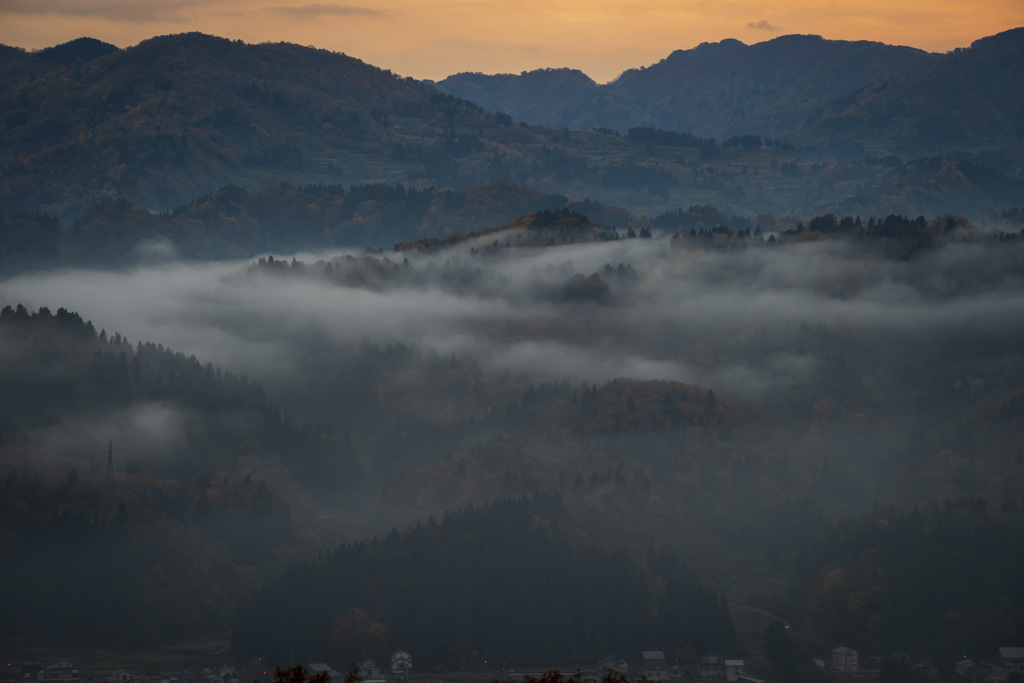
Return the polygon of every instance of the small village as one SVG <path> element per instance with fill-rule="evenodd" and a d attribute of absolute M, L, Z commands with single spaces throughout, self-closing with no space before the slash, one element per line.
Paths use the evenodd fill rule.
<path fill-rule="evenodd" d="M 313 662 L 303 665 L 307 677 L 326 676 L 331 683 L 353 683 L 353 678 L 364 683 L 440 683 L 456 681 L 505 681 L 516 683 L 543 678 L 558 670 L 565 679 L 578 683 L 691 681 L 697 683 L 775 683 L 766 660 L 760 660 L 751 666 L 743 659 L 725 657 L 715 652 L 707 652 L 689 661 L 672 663 L 661 650 L 644 650 L 630 661 L 614 655 L 603 657 L 587 668 L 527 671 L 488 669 L 486 661 L 478 662 L 479 667 L 466 671 L 446 671 L 440 668 L 423 671 L 414 671 L 412 654 L 396 649 L 382 667 L 373 658 L 337 668 L 325 662 Z M 64 659 L 48 662 L 10 660 L 0 665 L 0 683 L 249 683 L 272 683 L 275 671 L 262 667 L 259 659 L 242 669 L 227 663 L 227 653 L 222 649 L 211 657 L 210 665 L 197 670 L 163 671 L 139 671 L 122 668 L 106 672 L 76 669 L 72 661 Z M 812 660 L 827 681 L 878 681 L 885 661 L 896 662 L 906 671 L 914 672 L 914 680 L 939 681 L 937 672 L 930 662 L 913 658 L 907 653 L 893 653 L 887 657 L 864 657 L 852 648 L 840 646 L 833 649 L 829 661 L 818 658 Z M 960 660 L 955 666 L 953 680 L 957 683 L 1010 683 L 1024 679 L 1024 647 L 999 647 L 997 658 L 987 661 Z"/>

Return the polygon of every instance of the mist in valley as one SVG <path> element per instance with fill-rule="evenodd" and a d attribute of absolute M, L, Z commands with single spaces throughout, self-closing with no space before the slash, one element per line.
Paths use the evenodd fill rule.
<path fill-rule="evenodd" d="M 567 381 L 575 387 L 624 379 L 669 381 L 712 389 L 718 396 L 753 404 L 798 440 L 812 420 L 814 402 L 827 399 L 843 414 L 878 415 L 876 447 L 901 448 L 908 432 L 946 418 L 942 396 L 955 394 L 954 384 L 982 379 L 992 400 L 1007 400 L 1018 388 L 1024 303 L 1024 249 L 1018 241 L 1003 245 L 953 242 L 906 260 L 875 258 L 864 246 L 844 239 L 773 246 L 755 242 L 741 249 L 689 249 L 662 237 L 487 253 L 479 240 L 436 252 L 298 254 L 265 261 L 145 264 L 122 270 L 64 270 L 17 276 L 0 286 L 0 304 L 67 307 L 91 320 L 95 328 L 135 341 L 154 342 L 262 383 L 270 397 L 296 417 L 338 431 L 354 431 L 372 417 L 374 400 L 359 358 L 366 347 L 411 347 L 425 358 L 451 358 L 471 364 L 485 377 L 513 377 L 520 385 Z M 483 415 L 494 404 L 460 401 L 440 387 L 429 402 L 408 408 L 411 417 L 442 421 Z M 838 363 L 844 366 L 842 385 L 823 378 Z M 819 458 L 842 446 L 825 439 L 816 451 Z M 171 433 L 156 440 L 170 449 Z"/>
<path fill-rule="evenodd" d="M 1022 440 L 1013 420 L 1024 374 L 1024 242 L 981 233 L 957 234 L 898 258 L 855 236 L 799 241 L 776 235 L 695 238 L 665 233 L 631 239 L 600 233 L 590 242 L 521 247 L 524 228 L 508 228 L 441 247 L 406 245 L 399 250 L 272 255 L 239 261 L 176 261 L 166 249 L 123 269 L 64 269 L 21 274 L 0 283 L 2 379 L 13 390 L 0 405 L 7 488 L 21 496 L 52 488 L 64 515 L 14 537 L 17 547 L 75 523 L 112 548 L 141 542 L 142 522 L 212 558 L 192 581 L 207 607 L 168 611 L 169 594 L 137 598 L 129 609 L 152 637 L 226 629 L 234 610 L 271 610 L 232 632 L 237 652 L 312 657 L 319 648 L 350 657 L 385 647 L 373 618 L 415 643 L 429 637 L 382 606 L 413 577 L 391 576 L 370 591 L 379 603 L 351 638 L 308 618 L 312 609 L 327 623 L 362 624 L 338 605 L 371 600 L 343 591 L 326 603 L 281 602 L 294 565 L 349 542 L 314 566 L 355 566 L 346 557 L 402 544 L 415 567 L 416 538 L 476 527 L 476 515 L 532 519 L 574 549 L 613 548 L 624 556 L 585 566 L 601 572 L 629 561 L 689 586 L 694 579 L 723 594 L 736 582 L 733 565 L 745 551 L 765 552 L 773 572 L 826 571 L 826 554 L 808 571 L 802 554 L 831 538 L 830 523 L 879 514 L 879 500 L 907 509 L 939 500 L 1016 500 Z M 11 576 L 29 587 L 9 610 L 43 601 L 46 542 L 11 565 Z M 733 629 L 715 596 L 705 616 L 721 626 L 689 637 L 704 647 L 733 648 Z M 821 617 L 800 607 L 801 587 L 767 605 L 806 625 Z M 136 572 L 117 594 L 141 595 L 165 570 L 162 564 Z M 671 638 L 669 632 L 640 619 L 630 637 Z M 106 447 L 112 442 L 117 456 L 113 489 L 105 475 Z M 622 633 L 588 643 L 587 648 L 625 647 Z M 458 634 L 457 620 L 445 634 L 433 633 L 439 649 Z M 542 546 L 515 552 L 563 554 L 563 546 Z M 112 625 L 95 636 L 116 640 L 127 636 Z M 539 644 L 510 657 L 544 657 Z M 434 659 L 451 664 L 464 656 L 452 650 Z M 31 520 L 30 504 L 7 515 Z M 342 590 L 323 575 L 322 591 Z"/>
<path fill-rule="evenodd" d="M 602 382 L 618 377 L 671 380 L 697 384 L 746 399 L 762 400 L 774 373 L 782 383 L 800 381 L 799 366 L 813 363 L 794 336 L 789 344 L 765 344 L 748 354 L 725 354 L 757 331 L 795 329 L 800 325 L 823 325 L 892 353 L 916 355 L 935 346 L 937 336 L 956 333 L 990 336 L 992 346 L 1020 332 L 1017 316 L 1024 294 L 1020 243 L 998 248 L 976 244 L 951 244 L 908 261 L 876 260 L 853 244 L 834 241 L 728 251 L 673 249 L 665 238 L 514 251 L 496 258 L 470 254 L 471 246 L 438 254 L 300 254 L 276 259 L 278 268 L 258 268 L 253 262 L 167 263 L 115 271 L 75 270 L 35 273 L 7 280 L 0 291 L 2 305 L 61 306 L 82 313 L 96 328 L 137 341 L 152 341 L 272 385 L 299 386 L 315 380 L 309 358 L 343 360 L 362 344 L 414 344 L 426 352 L 471 357 L 489 373 L 511 372 L 541 379 Z M 324 274 L 324 266 L 349 262 L 367 272 L 347 281 Z M 864 370 L 884 374 L 893 370 L 882 364 Z M 585 279 L 595 276 L 594 289 L 586 290 Z"/>
<path fill-rule="evenodd" d="M 504 679 L 512 671 L 550 671 L 534 683 L 626 683 L 619 673 L 588 671 L 603 657 L 638 681 L 725 679 L 724 657 L 764 683 L 822 683 L 865 674 L 882 683 L 1014 679 L 995 663 L 1024 636 L 1024 217 L 1019 112 L 1024 29 L 1011 29 L 942 55 L 897 46 L 792 35 L 748 46 L 733 39 L 682 50 L 601 87 L 568 68 L 419 82 L 340 53 L 285 43 L 252 44 L 193 32 L 154 38 L 124 49 L 88 37 L 36 52 L 0 45 L 0 119 L 0 644 L 0 683 L 47 679 L 38 659 L 69 656 L 89 681 L 134 665 L 137 680 L 190 683 L 188 669 L 262 683 L 328 683 L 298 665 L 360 663 L 345 682 L 375 679 L 396 651 L 414 659 L 411 683 L 435 678 Z M 308 6 L 357 25 L 386 15 Z M 843 646 L 860 651 L 856 674 L 836 671 Z"/>

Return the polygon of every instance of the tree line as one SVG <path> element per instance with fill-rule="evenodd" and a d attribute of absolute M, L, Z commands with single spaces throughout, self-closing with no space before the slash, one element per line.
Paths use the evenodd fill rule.
<path fill-rule="evenodd" d="M 380 655 L 401 647 L 429 667 L 436 664 L 465 670 L 487 659 L 492 667 L 538 664 L 660 648 L 671 651 L 684 646 L 729 652 L 734 644 L 734 629 L 724 599 L 706 590 L 672 554 L 651 552 L 643 570 L 622 552 L 572 547 L 563 530 L 564 508 L 559 494 L 536 494 L 532 498 L 502 499 L 453 511 L 403 532 L 396 530 L 380 538 L 344 545 L 282 575 L 238 608 L 232 645 L 242 657 L 262 656 L 270 663 L 289 663 L 320 655 L 345 661 Z"/>

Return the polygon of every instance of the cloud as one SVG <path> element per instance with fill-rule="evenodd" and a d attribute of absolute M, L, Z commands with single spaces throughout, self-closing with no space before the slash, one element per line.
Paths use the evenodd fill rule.
<path fill-rule="evenodd" d="M 778 29 L 766 20 L 760 20 L 755 22 L 751 22 L 747 24 L 748 28 L 759 30 L 774 31 Z"/>
<path fill-rule="evenodd" d="M 168 239 L 163 237 L 152 239 L 143 239 L 133 249 L 137 258 L 143 262 L 154 263 L 158 263 L 172 261 L 178 257 L 178 251 L 174 244 Z"/>
<path fill-rule="evenodd" d="M 285 14 L 304 20 L 315 19 L 325 16 L 382 17 L 386 15 L 386 11 L 366 7 L 330 4 L 321 4 L 317 3 L 298 6 L 281 6 L 265 7 L 268 11 Z"/>
<path fill-rule="evenodd" d="M 2 11 L 19 14 L 34 15 L 60 15 L 72 17 L 94 17 L 111 21 L 141 23 L 158 21 L 183 22 L 188 18 L 183 10 L 206 4 L 196 0 L 168 0 L 164 2 L 140 2 L 133 0 L 98 0 L 94 2 L 84 2 L 80 0 L 8 0 L 2 4 Z"/>
<path fill-rule="evenodd" d="M 112 334 L 117 331 L 134 340 L 153 341 L 262 381 L 273 398 L 287 406 L 331 396 L 331 374 L 354 360 L 361 344 L 413 343 L 423 351 L 476 359 L 486 372 L 599 383 L 618 377 L 674 380 L 711 387 L 724 396 L 763 401 L 817 373 L 821 360 L 809 342 L 808 329 L 828 329 L 854 363 L 864 363 L 883 384 L 930 353 L 933 362 L 944 362 L 942 339 L 955 339 L 957 349 L 967 334 L 982 339 L 993 355 L 1012 354 L 1024 330 L 1024 284 L 1019 275 L 1024 245 L 997 250 L 974 245 L 952 245 L 904 262 L 866 255 L 855 243 L 832 241 L 730 251 L 669 248 L 665 240 L 656 239 L 513 251 L 503 258 L 483 258 L 454 250 L 433 254 L 411 254 L 407 279 L 363 279 L 355 286 L 321 276 L 324 255 L 299 255 L 307 264 L 307 275 L 249 274 L 249 262 L 151 264 L 125 272 L 69 271 L 20 275 L 0 284 L 0 305 L 67 307 Z M 630 263 L 636 281 L 609 273 L 610 305 L 561 298 L 565 283 L 576 274 L 588 275 Z M 391 254 L 380 270 L 400 268 L 401 259 Z M 330 398 L 318 399 L 326 415 Z"/>
<path fill-rule="evenodd" d="M 157 402 L 142 402 L 120 410 L 105 413 L 66 417 L 56 424 L 32 432 L 29 436 L 30 443 L 41 452 L 71 456 L 89 453 L 96 455 L 106 454 L 108 441 L 113 441 L 116 459 L 121 462 L 133 459 L 168 459 L 188 452 L 184 415 L 173 405 Z"/>

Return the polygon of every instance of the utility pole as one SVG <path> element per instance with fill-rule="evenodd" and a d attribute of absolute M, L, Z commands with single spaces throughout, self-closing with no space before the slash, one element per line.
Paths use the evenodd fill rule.
<path fill-rule="evenodd" d="M 108 444 L 108 454 L 106 470 L 105 491 L 108 500 L 113 501 L 114 495 L 114 468 L 112 450 L 112 440 Z"/>

